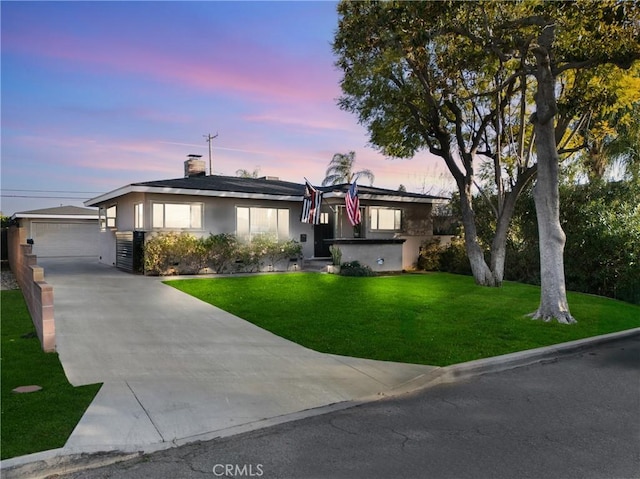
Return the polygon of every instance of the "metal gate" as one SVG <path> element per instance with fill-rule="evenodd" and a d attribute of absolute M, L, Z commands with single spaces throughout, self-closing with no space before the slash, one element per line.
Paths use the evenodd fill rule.
<path fill-rule="evenodd" d="M 144 274 L 144 232 L 140 231 L 130 231 L 126 232 L 116 232 L 116 267 L 130 273 L 139 274 Z"/>

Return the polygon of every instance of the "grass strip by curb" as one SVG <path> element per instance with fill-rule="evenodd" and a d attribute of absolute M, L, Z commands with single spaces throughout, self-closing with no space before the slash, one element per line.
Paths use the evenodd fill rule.
<path fill-rule="evenodd" d="M 100 388 L 100 384 L 76 387 L 69 384 L 59 360 L 57 353 L 43 353 L 21 292 L 20 290 L 2 291 L 0 296 L 1 344 L 2 361 L 1 376 L 1 458 L 4 459 L 61 447 L 63 446 Z M 12 393 L 13 388 L 27 385 L 37 385 L 43 387 L 41 391 L 23 394 Z"/>
<path fill-rule="evenodd" d="M 321 352 L 372 359 L 442 366 L 455 364 L 615 332 L 640 326 L 640 307 L 611 299 L 569 292 L 570 309 L 579 322 L 570 326 L 530 320 L 526 315 L 538 307 L 540 287 L 508 282 L 500 288 L 478 287 L 471 277 L 443 273 L 417 274 L 365 278 L 311 273 L 175 280 L 167 284 L 251 322 L 280 336 Z"/>

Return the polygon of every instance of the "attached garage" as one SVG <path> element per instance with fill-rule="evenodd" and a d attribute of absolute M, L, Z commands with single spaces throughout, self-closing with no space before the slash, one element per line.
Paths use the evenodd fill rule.
<path fill-rule="evenodd" d="M 33 252 L 38 258 L 55 257 L 99 257 L 99 235 L 98 214 L 96 210 L 71 206 L 61 206 L 61 207 L 21 212 L 15 214 L 11 217 L 18 222 L 20 228 L 24 230 L 23 234 L 29 242 L 33 241 Z"/>

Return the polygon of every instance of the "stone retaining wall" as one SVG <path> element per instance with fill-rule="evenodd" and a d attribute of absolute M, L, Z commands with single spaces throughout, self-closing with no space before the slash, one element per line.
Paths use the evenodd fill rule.
<path fill-rule="evenodd" d="M 55 333 L 53 287 L 44 281 L 44 269 L 37 265 L 37 256 L 32 253 L 32 245 L 24 244 L 20 229 L 13 226 L 9 228 L 8 241 L 9 264 L 22 292 L 42 347 L 45 352 L 55 352 Z"/>

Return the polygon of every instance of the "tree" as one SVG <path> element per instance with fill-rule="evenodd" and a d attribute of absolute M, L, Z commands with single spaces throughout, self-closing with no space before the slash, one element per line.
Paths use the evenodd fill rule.
<path fill-rule="evenodd" d="M 635 103 L 626 116 L 628 121 L 617 123 L 617 134 L 608 141 L 604 142 L 604 150 L 611 163 L 620 165 L 626 178 L 640 184 L 640 101 Z"/>
<path fill-rule="evenodd" d="M 597 94 L 607 102 L 596 112 L 588 111 L 590 128 L 585 127 L 580 132 L 587 146 L 585 152 L 578 158 L 584 167 L 590 181 L 602 180 L 610 167 L 616 163 L 631 176 L 637 175 L 637 171 L 640 164 L 638 152 L 640 148 L 640 62 L 630 72 L 609 71 L 605 82 L 592 82 L 591 95 Z"/>
<path fill-rule="evenodd" d="M 345 183 L 351 183 L 354 178 L 364 177 L 369 179 L 371 185 L 373 184 L 374 178 L 374 174 L 368 169 L 363 169 L 356 172 L 353 171 L 355 162 L 355 152 L 352 151 L 347 154 L 336 153 L 330 162 L 325 174 L 325 178 L 322 182 L 323 186 L 340 184 Z"/>
<path fill-rule="evenodd" d="M 619 181 L 598 181 L 586 183 L 569 183 L 565 181 L 560 185 L 560 220 L 567 237 L 564 254 L 572 260 L 565 262 L 565 273 L 567 289 L 609 297 L 640 304 L 640 183 L 631 178 Z M 505 279 L 540 285 L 540 271 L 537 221 L 531 188 L 527 188 L 518 201 L 509 233 L 505 271 Z M 469 274 L 461 266 L 462 261 L 454 255 L 459 254 L 455 247 L 444 253 L 439 246 L 430 250 L 423 248 L 423 265 L 430 263 L 432 267 L 462 274 Z M 474 200 L 478 224 L 478 236 L 484 239 L 492 237 L 491 224 L 495 220 L 486 202 L 477 196 Z M 456 219 L 461 215 L 457 209 L 451 212 Z"/>
<path fill-rule="evenodd" d="M 516 199 L 536 174 L 536 202 L 540 235 L 542 290 L 540 307 L 533 317 L 571 322 L 564 289 L 563 256 L 564 235 L 558 219 L 558 163 L 560 154 L 570 154 L 571 150 L 559 151 L 558 144 L 565 143 L 583 110 L 571 104 L 572 85 L 568 81 L 570 74 L 610 63 L 626 69 L 638 55 L 638 6 L 630 2 L 444 2 L 370 3 L 342 2 L 337 9 L 341 16 L 333 47 L 344 75 L 341 85 L 344 94 L 338 103 L 343 109 L 356 113 L 369 130 L 371 142 L 388 155 L 408 158 L 424 147 L 444 159 L 458 186 L 467 253 L 477 283 L 497 286 L 503 279 L 506 235 Z M 492 180 L 492 191 L 479 190 L 487 200 L 495 196 L 496 229 L 491 246 L 490 262 L 487 266 L 477 237 L 472 195 L 479 171 Z"/>
<path fill-rule="evenodd" d="M 338 57 L 337 65 L 345 72 L 341 84 L 344 95 L 339 100 L 340 107 L 358 115 L 360 122 L 368 127 L 372 144 L 390 156 L 409 158 L 424 147 L 444 160 L 457 185 L 464 229 L 465 246 L 475 280 L 482 285 L 499 286 L 503 280 L 506 236 L 516 199 L 535 173 L 536 166 L 532 163 L 530 126 L 523 125 L 530 99 L 525 75 L 513 75 L 516 64 L 504 62 L 496 52 L 485 26 L 485 16 L 492 17 L 499 13 L 499 7 L 489 2 L 486 12 L 474 2 L 430 2 L 382 3 L 342 2 L 338 9 L 341 16 L 334 43 L 334 50 Z M 485 164 L 497 201 L 492 207 L 497 220 L 488 265 L 477 235 L 473 202 L 474 191 L 478 186 L 480 164 Z M 491 191 L 483 192 L 488 200 Z"/>
<path fill-rule="evenodd" d="M 635 60 L 640 59 L 640 45 L 638 41 L 640 30 L 640 9 L 637 4 L 613 1 L 598 3 L 592 2 L 540 4 L 529 15 L 521 17 L 509 25 L 522 28 L 535 27 L 529 35 L 529 47 L 534 59 L 532 68 L 537 84 L 535 99 L 536 112 L 530 117 L 535 129 L 535 143 L 538 166 L 537 179 L 534 194 L 539 234 L 541 274 L 541 298 L 538 310 L 532 314 L 533 318 L 547 321 L 555 319 L 562 323 L 574 323 L 566 298 L 564 270 L 564 247 L 566 238 L 560 223 L 559 180 L 559 144 L 576 112 L 558 110 L 557 88 L 564 71 L 581 72 L 606 64 L 612 64 L 622 68 L 630 68 Z"/>
<path fill-rule="evenodd" d="M 608 64 L 600 65 L 593 68 L 580 68 L 566 71 L 559 80 L 560 87 L 567 92 L 558 99 L 560 116 L 564 116 L 564 120 L 558 123 L 561 127 L 567 119 L 573 123 L 571 134 L 565 137 L 561 146 L 561 158 L 564 170 L 572 180 L 577 173 L 586 176 L 589 181 L 601 181 L 616 166 L 618 178 L 638 176 L 640 164 L 638 153 L 640 146 L 640 62 L 636 62 L 628 71 Z M 563 114 L 568 111 L 576 113 L 573 121 Z M 565 158 L 566 153 L 578 152 L 570 158 Z"/>

